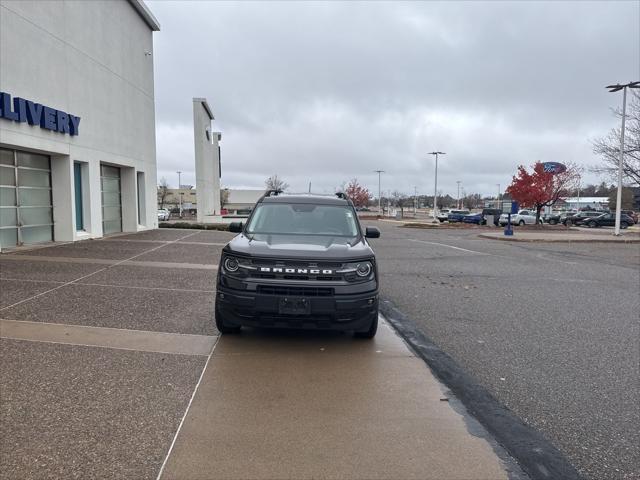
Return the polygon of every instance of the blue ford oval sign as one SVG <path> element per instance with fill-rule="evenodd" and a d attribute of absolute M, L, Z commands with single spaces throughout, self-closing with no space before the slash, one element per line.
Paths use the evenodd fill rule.
<path fill-rule="evenodd" d="M 543 165 L 544 172 L 555 174 L 564 172 L 566 171 L 566 167 L 564 164 L 556 162 L 544 162 Z"/>

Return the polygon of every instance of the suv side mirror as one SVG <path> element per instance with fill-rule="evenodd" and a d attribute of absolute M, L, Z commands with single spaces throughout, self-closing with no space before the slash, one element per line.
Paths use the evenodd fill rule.
<path fill-rule="evenodd" d="M 243 229 L 243 223 L 241 222 L 232 222 L 231 224 L 230 222 L 228 229 L 230 232 L 237 233 L 241 233 Z"/>
<path fill-rule="evenodd" d="M 365 233 L 365 237 L 368 238 L 379 238 L 380 236 L 380 230 L 376 227 L 366 227 Z"/>

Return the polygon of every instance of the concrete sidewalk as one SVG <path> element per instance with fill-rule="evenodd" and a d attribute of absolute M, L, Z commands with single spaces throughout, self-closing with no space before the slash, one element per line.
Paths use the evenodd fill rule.
<path fill-rule="evenodd" d="M 526 478 L 511 458 L 488 437 L 476 421 L 470 418 L 434 377 L 422 360 L 416 357 L 386 323 L 382 323 L 375 341 L 357 341 L 346 335 L 243 331 L 240 336 L 222 336 L 210 358 L 159 479 L 283 479 L 287 478 L 378 479 L 489 479 Z"/>

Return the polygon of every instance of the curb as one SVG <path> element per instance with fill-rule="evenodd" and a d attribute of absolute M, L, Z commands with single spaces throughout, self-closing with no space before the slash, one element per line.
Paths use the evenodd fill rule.
<path fill-rule="evenodd" d="M 484 234 L 478 234 L 478 237 L 486 239 L 501 241 L 514 242 L 547 243 L 616 243 L 629 244 L 640 243 L 640 238 L 626 239 L 611 239 L 613 238 L 606 239 L 567 239 L 539 238 L 529 238 L 497 237 Z"/>
<path fill-rule="evenodd" d="M 455 360 L 443 351 L 419 330 L 414 322 L 405 315 L 389 300 L 381 299 L 380 310 L 388 322 L 409 345 L 418 357 L 422 358 L 432 371 L 454 394 L 462 403 L 473 417 L 477 419 L 494 438 L 517 462 L 526 474 L 533 480 L 578 480 L 582 478 L 561 452 L 537 430 L 527 425 L 459 366 Z"/>

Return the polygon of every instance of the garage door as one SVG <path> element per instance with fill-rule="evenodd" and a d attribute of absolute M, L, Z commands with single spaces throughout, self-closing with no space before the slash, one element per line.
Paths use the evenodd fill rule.
<path fill-rule="evenodd" d="M 101 185 L 102 207 L 102 219 L 103 233 L 108 234 L 122 231 L 121 196 L 121 189 L 120 168 L 106 165 L 101 165 Z"/>
<path fill-rule="evenodd" d="M 53 241 L 53 222 L 52 211 L 50 157 L 43 155 L 7 149 L 0 149 L 0 246 L 9 247 L 25 244 L 32 244 Z"/>

